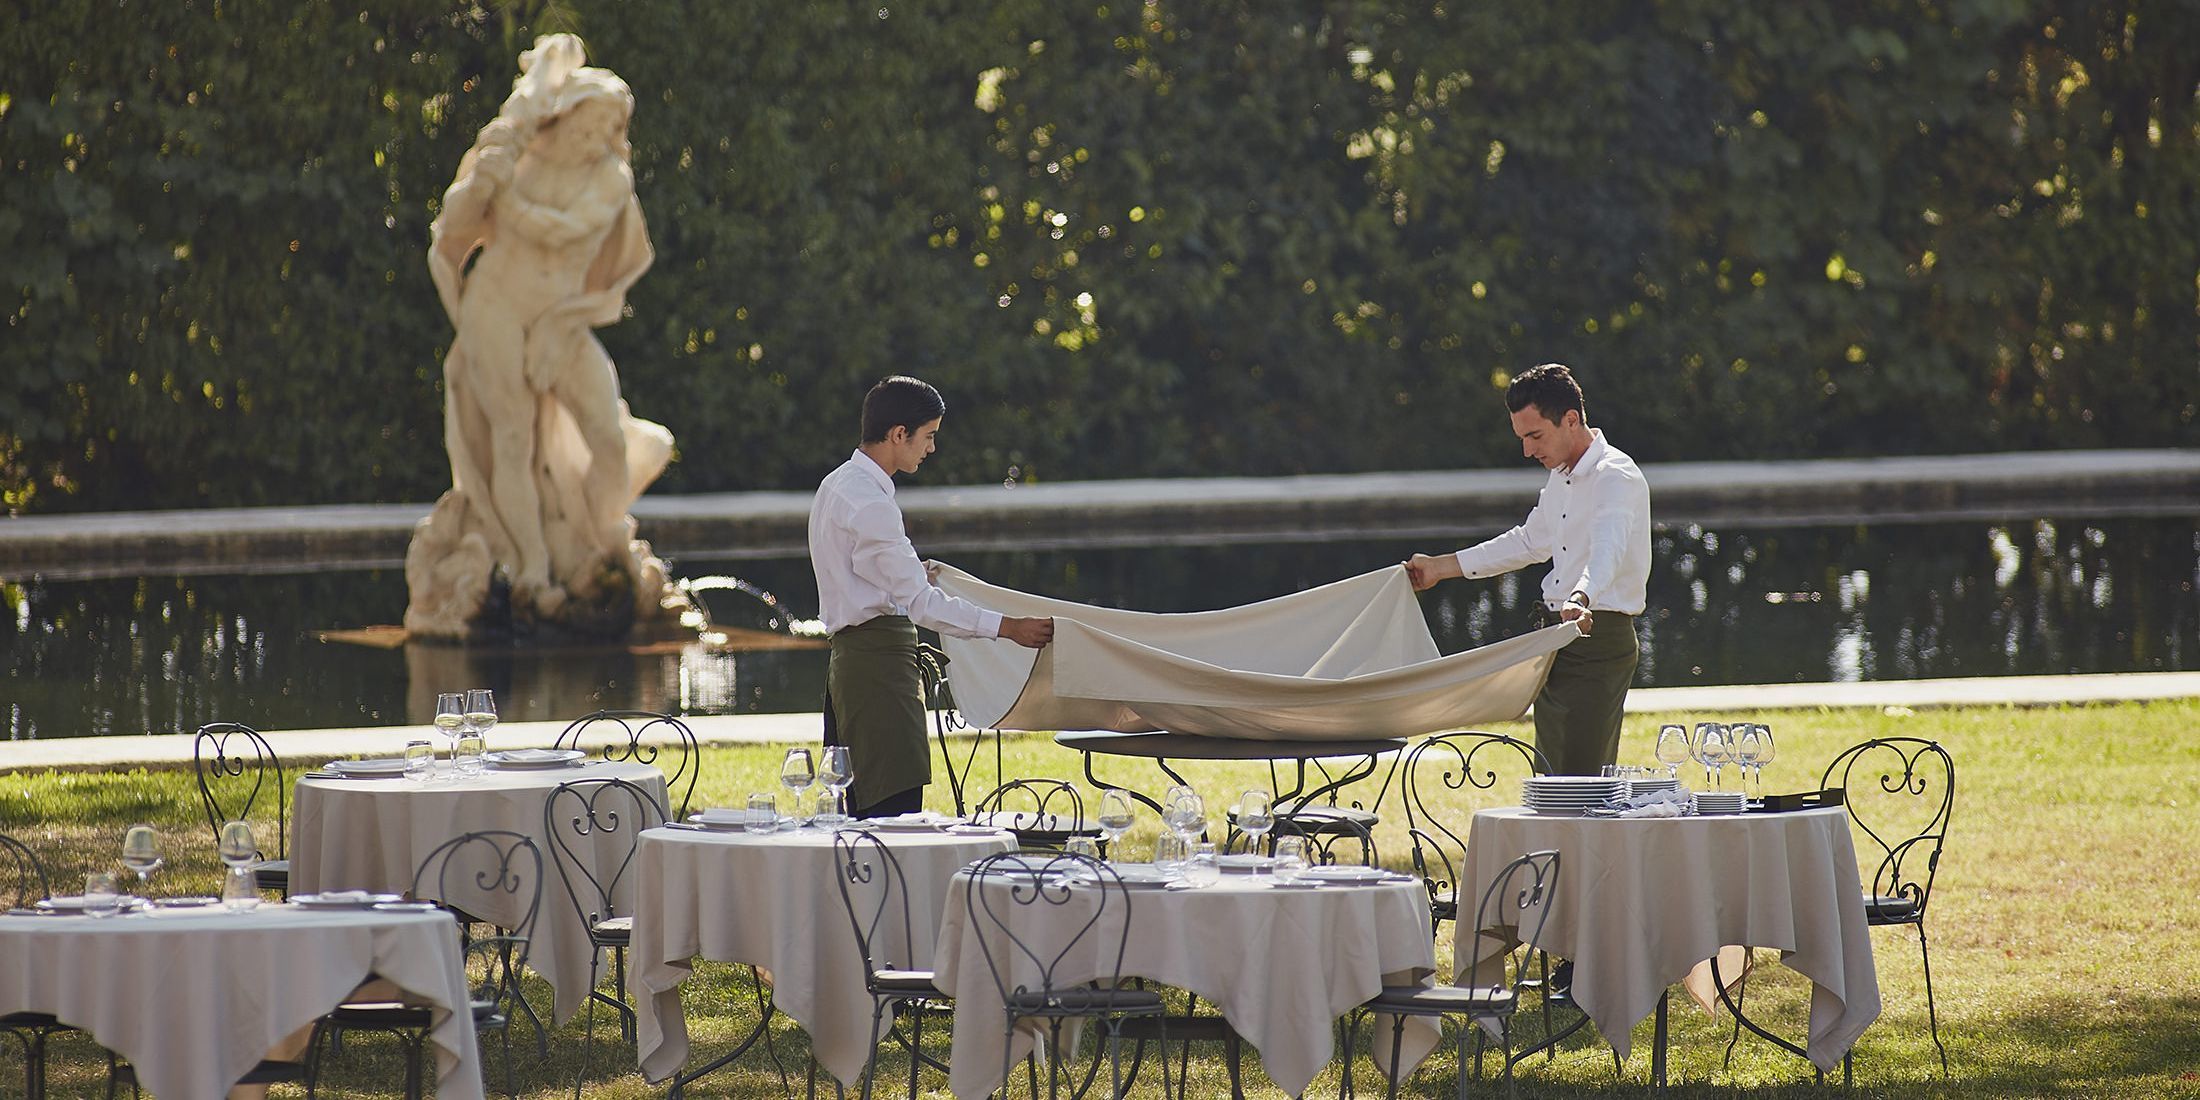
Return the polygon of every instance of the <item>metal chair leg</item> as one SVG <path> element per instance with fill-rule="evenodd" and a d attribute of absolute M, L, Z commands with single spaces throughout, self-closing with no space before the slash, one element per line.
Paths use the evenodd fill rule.
<path fill-rule="evenodd" d="M 1931 1035 L 1939 1052 L 1944 1078 L 1949 1075 L 1948 1057 L 1946 1049 L 1939 1037 L 1937 1027 L 1937 1012 L 1935 1006 L 1930 967 L 1929 948 L 1923 923 L 1921 918 L 1916 925 L 1920 943 L 1921 956 L 1928 1003 L 1928 1011 Z"/>

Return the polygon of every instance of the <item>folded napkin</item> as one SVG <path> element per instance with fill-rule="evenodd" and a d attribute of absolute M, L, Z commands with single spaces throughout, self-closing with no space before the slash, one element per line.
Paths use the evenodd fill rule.
<path fill-rule="evenodd" d="M 323 901 L 333 903 L 367 903 L 376 895 L 369 891 L 357 889 L 321 892 L 318 896 Z"/>
<path fill-rule="evenodd" d="M 509 750 L 501 754 L 503 759 L 518 762 L 541 762 L 553 760 L 564 759 L 566 755 L 562 750 L 550 750 L 535 748 Z"/>
<path fill-rule="evenodd" d="M 1606 818 L 1667 818 L 1694 815 L 1692 795 L 1685 789 L 1675 789 L 1644 792 L 1585 811 L 1588 816 Z"/>

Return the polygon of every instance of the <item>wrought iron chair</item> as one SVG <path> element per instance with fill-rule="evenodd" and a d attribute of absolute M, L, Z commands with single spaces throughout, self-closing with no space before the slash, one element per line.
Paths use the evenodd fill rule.
<path fill-rule="evenodd" d="M 1484 960 L 1495 972 L 1486 980 L 1476 973 L 1467 984 L 1389 987 L 1362 1006 L 1363 1011 L 1391 1016 L 1391 1055 L 1387 1074 L 1389 1098 L 1397 1098 L 1401 1075 L 1399 1066 L 1405 1017 L 1464 1017 L 1457 1033 L 1460 1097 L 1466 1097 L 1468 1032 L 1476 1032 L 1475 1075 L 1481 1072 L 1481 1038 L 1476 1023 L 1491 1020 L 1499 1025 L 1505 1056 L 1504 1077 L 1510 1093 L 1515 1061 L 1511 1046 L 1511 1021 L 1527 983 L 1528 963 L 1537 953 L 1545 919 L 1557 891 L 1560 854 L 1555 849 L 1526 854 L 1508 863 L 1482 895 L 1475 916 L 1474 930 L 1511 929 L 1519 944 L 1494 960 Z"/>
<path fill-rule="evenodd" d="M 667 808 L 681 820 L 687 816 L 693 788 L 699 776 L 701 759 L 696 736 L 684 720 L 669 714 L 632 710 L 600 710 L 572 721 L 558 736 L 553 747 L 563 749 L 582 749 L 585 734 L 611 732 L 615 735 L 597 749 L 602 760 L 656 765 L 664 748 L 677 748 L 677 762 L 666 778 Z M 644 738 L 655 734 L 657 739 L 645 744 Z"/>
<path fill-rule="evenodd" d="M 1292 835 L 1305 838 L 1310 862 L 1317 865 L 1353 864 L 1372 867 L 1380 866 L 1380 858 L 1371 827 L 1356 819 L 1321 816 L 1309 818 L 1297 813 L 1278 812 L 1269 837 L 1272 847 L 1275 840 Z"/>
<path fill-rule="evenodd" d="M 1932 1038 L 1939 1052 L 1945 1076 L 1948 1072 L 1947 1052 L 1938 1035 L 1925 918 L 1953 807 L 1955 782 L 1953 758 L 1939 743 L 1915 737 L 1892 737 L 1869 740 L 1845 749 L 1831 763 L 1822 777 L 1821 789 L 1842 789 L 1851 821 L 1870 842 L 1865 855 L 1879 855 L 1863 900 L 1869 926 L 1915 926 L 1918 936 Z"/>
<path fill-rule="evenodd" d="M 947 670 L 949 659 L 938 647 L 919 642 L 919 661 L 924 691 L 925 706 L 931 717 L 934 733 L 947 775 L 949 789 L 957 817 L 969 813 L 966 793 L 978 753 L 984 739 L 982 734 L 971 738 L 958 757 L 956 745 L 950 741 L 951 734 L 968 727 L 953 700 Z M 996 733 L 996 776 L 1000 775 L 1002 766 L 1000 742 Z"/>
<path fill-rule="evenodd" d="M 545 805 L 545 835 L 549 837 L 554 865 L 592 944 L 586 1028 L 582 1063 L 576 1077 L 575 1098 L 579 1098 L 593 1040 L 593 1019 L 597 1003 L 609 1004 L 619 1013 L 622 1040 L 635 1042 L 635 1011 L 626 1001 L 625 953 L 632 937 L 632 915 L 620 915 L 615 899 L 622 878 L 635 861 L 639 832 L 666 822 L 666 810 L 648 790 L 622 779 L 577 779 L 555 787 Z M 616 995 L 604 993 L 596 987 L 602 950 L 613 951 Z M 584 856 L 581 846 L 612 858 L 609 874 L 598 874 L 599 860 Z"/>
<path fill-rule="evenodd" d="M 972 819 L 1010 830 L 1024 847 L 1061 848 L 1071 836 L 1100 837 L 1101 830 L 1086 818 L 1082 796 L 1075 786 L 1062 780 L 1024 778 L 1002 783 L 977 802 L 970 815 Z"/>
<path fill-rule="evenodd" d="M 872 832 L 845 829 L 834 836 L 836 882 L 864 964 L 865 986 L 874 1003 L 869 1052 L 861 1092 L 862 1100 L 871 1096 L 884 1017 L 891 1008 L 911 1006 L 909 1035 L 900 1041 L 911 1052 L 908 1096 L 915 1100 L 921 1064 L 932 1061 L 921 1054 L 924 1009 L 951 1005 L 951 998 L 937 987 L 934 972 L 897 965 L 897 953 L 915 947 L 911 909 L 902 870 L 891 849 Z M 932 1063 L 944 1072 L 946 1066 Z"/>
<path fill-rule="evenodd" d="M 276 859 L 266 859 L 264 850 L 252 868 L 257 888 L 289 896 L 290 864 L 286 850 L 288 784 L 280 761 L 262 734 L 247 725 L 218 721 L 199 728 L 193 741 L 195 778 L 211 833 L 218 846 L 222 827 L 228 821 L 247 820 L 264 807 L 260 800 L 266 794 L 273 795 L 276 823 Z"/>
<path fill-rule="evenodd" d="M 46 1042 L 50 1036 L 75 1030 L 47 1012 L 19 1011 L 0 1014 L 0 1029 L 22 1046 L 24 1052 L 25 1096 L 33 1100 L 41 1100 L 45 1095 Z M 50 884 L 43 866 L 33 850 L 12 836 L 0 833 L 0 884 L 8 888 L 6 895 L 11 907 L 24 907 L 50 896 Z"/>
<path fill-rule="evenodd" d="M 1533 745 L 1510 736 L 1474 731 L 1438 734 L 1418 742 L 1406 753 L 1402 794 L 1413 867 L 1429 891 L 1433 928 L 1458 918 L 1457 890 L 1466 855 L 1467 839 L 1453 827 L 1465 824 L 1445 814 L 1449 797 L 1467 789 L 1490 790 L 1497 787 L 1501 778 L 1550 774 L 1547 758 Z"/>
<path fill-rule="evenodd" d="M 438 846 L 421 862 L 410 896 L 434 900 L 458 917 L 462 931 L 472 912 L 516 909 L 519 919 L 496 935 L 469 939 L 463 948 L 469 975 L 480 974 L 471 984 L 469 1007 L 476 1030 L 498 1030 L 504 1055 L 508 1093 L 517 1098 L 509 1038 L 513 1013 L 506 1006 L 520 1002 L 519 973 L 525 962 L 540 903 L 545 868 L 542 853 L 532 838 L 516 831 L 488 830 L 463 834 Z M 306 1065 L 309 1093 L 318 1081 L 320 1039 L 335 1029 L 391 1032 L 402 1036 L 407 1048 L 406 1096 L 418 1099 L 423 1093 L 423 1048 L 433 1026 L 433 1009 L 403 1002 L 344 1003 L 317 1022 Z M 547 1057 L 547 1044 L 537 1022 L 538 1056 Z"/>
<path fill-rule="evenodd" d="M 1065 852 L 1015 852 L 990 855 L 970 866 L 964 896 L 969 921 L 1004 1006 L 1003 1081 L 1013 1069 L 1011 1038 L 1021 1020 L 1043 1021 L 1048 1049 L 1048 1095 L 1058 1098 L 1065 1075 L 1063 1028 L 1072 1019 L 1093 1018 L 1107 1032 L 1113 1097 L 1122 1095 L 1120 1048 L 1122 1022 L 1129 1017 L 1160 1016 L 1166 1008 L 1158 992 L 1123 987 L 1122 968 L 1129 936 L 1132 898 L 1114 868 L 1100 861 Z M 1045 922 L 1074 929 L 1064 937 L 1034 941 L 1031 925 Z M 1090 965 L 1095 972 L 1089 981 L 1073 975 Z"/>

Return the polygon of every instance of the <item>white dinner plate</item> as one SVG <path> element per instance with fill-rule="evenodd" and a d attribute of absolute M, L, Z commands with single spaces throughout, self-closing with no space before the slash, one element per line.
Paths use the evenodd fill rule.
<path fill-rule="evenodd" d="M 911 818 L 890 817 L 865 820 L 855 827 L 887 832 L 928 832 L 935 833 L 945 831 L 949 826 L 949 822 L 926 818 Z M 994 830 L 988 829 L 989 834 Z"/>
<path fill-rule="evenodd" d="M 195 908 L 216 905 L 220 903 L 221 898 L 209 896 L 180 896 L 155 899 L 152 904 L 160 908 Z"/>
<path fill-rule="evenodd" d="M 1271 857 L 1254 853 L 1234 853 L 1216 857 L 1216 863 L 1225 874 L 1255 874 L 1263 872 L 1273 866 L 1275 860 Z"/>
<path fill-rule="evenodd" d="M 489 766 L 501 769 L 521 770 L 562 768 L 576 765 L 584 761 L 588 755 L 585 751 L 576 749 L 524 749 L 522 750 L 494 751 L 483 754 L 483 759 Z"/>
<path fill-rule="evenodd" d="M 1377 868 L 1358 866 L 1318 866 L 1305 869 L 1302 873 L 1303 878 L 1325 884 L 1370 884 L 1383 881 L 1388 877 L 1387 873 Z"/>
<path fill-rule="evenodd" d="M 330 771 L 345 775 L 387 777 L 402 776 L 407 771 L 408 761 L 401 758 L 375 758 L 371 759 L 339 760 L 330 762 L 326 767 Z"/>
<path fill-rule="evenodd" d="M 777 824 L 777 814 L 770 811 L 755 812 L 744 808 L 713 808 L 694 813 L 689 816 L 688 822 L 716 829 L 729 829 L 744 828 L 753 821 Z"/>
<path fill-rule="evenodd" d="M 37 908 L 64 913 L 81 913 L 87 911 L 84 897 L 75 895 L 65 895 L 46 898 L 35 903 Z M 121 894 L 117 899 L 117 912 L 129 912 L 146 907 L 145 899 Z"/>
<path fill-rule="evenodd" d="M 1160 870 L 1149 865 L 1112 865 L 1126 889 L 1159 889 L 1167 887 L 1172 880 Z"/>
<path fill-rule="evenodd" d="M 288 900 L 293 904 L 308 909 L 360 909 L 404 900 L 400 894 L 356 891 L 352 892 L 292 895 Z"/>

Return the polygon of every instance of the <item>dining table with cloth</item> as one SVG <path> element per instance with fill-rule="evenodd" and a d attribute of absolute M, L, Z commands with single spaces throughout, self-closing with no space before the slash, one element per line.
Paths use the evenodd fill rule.
<path fill-rule="evenodd" d="M 1676 981 L 1707 1012 L 1716 1012 L 1722 980 L 1730 990 L 1747 975 L 1747 948 L 1777 949 L 1784 965 L 1813 981 L 1806 1056 L 1820 1070 L 1834 1069 L 1880 1011 L 1881 1003 L 1847 810 L 1838 806 L 1793 812 L 1646 818 L 1606 818 L 1548 815 L 1514 807 L 1482 810 L 1472 818 L 1460 910 L 1462 922 L 1472 923 L 1473 906 L 1512 859 L 1533 851 L 1558 850 L 1560 879 L 1543 924 L 1539 947 L 1573 963 L 1572 997 L 1622 1060 L 1628 1056 L 1632 1026 L 1651 1015 Z M 1480 929 L 1473 948 L 1457 952 L 1462 981 L 1477 964 L 1494 964 L 1517 932 L 1516 928 Z"/>
<path fill-rule="evenodd" d="M 1416 984 L 1434 973 L 1435 959 L 1426 889 L 1418 879 L 1397 878 L 1366 885 L 1277 888 L 1266 875 L 1225 875 L 1216 883 L 1193 889 L 1133 887 L 1108 896 L 1099 918 L 1054 972 L 1056 986 L 1107 978 L 1128 917 L 1128 939 L 1119 974 L 1184 989 L 1211 1003 L 1239 1036 L 1258 1050 L 1267 1076 L 1288 1095 L 1300 1095 L 1335 1054 L 1334 1022 L 1390 985 Z M 965 899 L 970 876 L 957 876 L 934 958 L 937 984 L 955 997 L 950 1086 L 955 1097 L 978 1100 L 1003 1084 L 1004 1042 L 1008 1040 L 1003 1000 L 979 937 L 1002 935 L 989 916 L 973 921 Z M 1065 904 L 999 905 L 1016 938 L 1040 959 L 1053 959 L 1094 917 L 1099 888 L 1079 882 Z M 1440 1035 L 1433 1020 L 1408 1019 L 1402 1059 L 1409 1067 L 1435 1047 Z M 1032 958 L 998 941 L 992 955 L 1010 966 L 1010 979 L 1037 988 L 1041 973 Z M 1010 1052 L 1018 1058 L 1031 1047 L 1033 1033 L 1019 1026 Z M 1009 891 L 1009 880 L 983 887 Z"/>
<path fill-rule="evenodd" d="M 845 1085 L 857 1082 L 868 1059 L 873 1002 L 865 984 L 865 967 L 839 886 L 833 831 L 813 828 L 757 833 L 734 829 L 661 828 L 643 832 L 635 873 L 638 893 L 650 901 L 636 913 L 632 949 L 640 1069 L 648 1080 L 660 1081 L 681 1071 L 690 1047 L 679 993 L 696 959 L 755 965 L 770 974 L 772 1004 L 807 1032 L 816 1062 Z M 904 943 L 898 905 L 889 910 L 873 952 L 904 970 L 929 967 L 942 911 L 950 905 L 949 881 L 966 863 L 1016 847 L 1013 835 L 1004 830 L 959 827 L 918 830 L 871 830 L 896 859 L 908 901 L 911 932 Z M 874 912 L 883 876 L 866 886 L 851 885 L 861 914 Z"/>
<path fill-rule="evenodd" d="M 545 833 L 544 808 L 557 785 L 578 780 L 624 779 L 665 803 L 666 779 L 656 767 L 638 763 L 594 761 L 564 768 L 486 769 L 478 775 L 422 785 L 407 779 L 301 778 L 295 786 L 291 884 L 292 895 L 348 889 L 410 893 L 422 861 L 444 843 L 470 831 L 507 830 L 533 838 L 544 860 L 541 901 L 528 952 L 527 965 L 552 985 L 555 1021 L 563 1023 L 585 1004 L 593 959 L 589 934 L 556 864 L 552 838 Z M 625 828 L 584 837 L 567 827 L 559 834 L 572 846 L 568 856 L 606 882 L 616 874 L 636 834 Z M 502 908 L 486 897 L 470 896 L 464 901 L 471 915 L 506 929 L 517 925 L 528 892 L 506 894 Z M 637 897 L 630 871 L 619 877 L 612 895 L 619 914 L 631 914 Z M 594 889 L 576 866 L 572 881 L 584 898 Z"/>
<path fill-rule="evenodd" d="M 460 943 L 453 917 L 444 911 L 308 910 L 286 904 L 235 912 L 222 907 L 162 908 L 111 917 L 80 915 L 0 915 L 0 1015 L 20 1011 L 49 1013 L 130 1062 L 143 1089 L 163 1100 L 216 1100 L 271 1052 L 350 996 L 372 974 L 398 986 L 407 1001 L 430 1006 L 438 1096 L 451 1100 L 480 1100 L 483 1085 Z"/>

